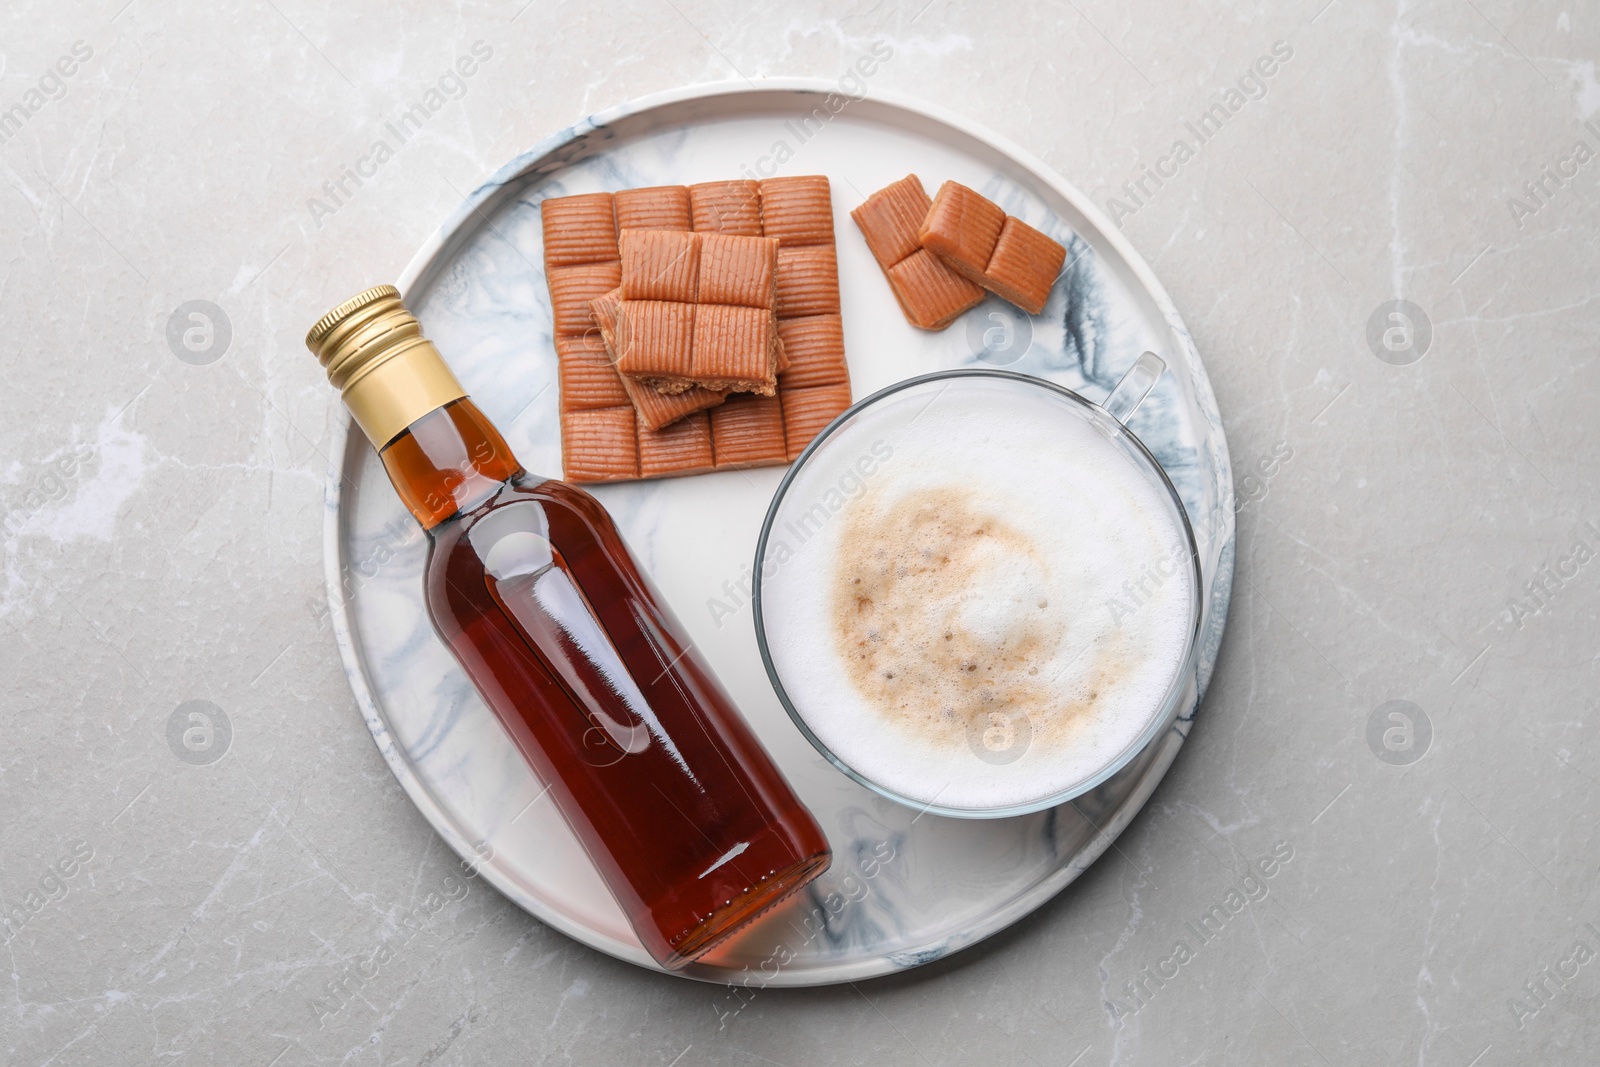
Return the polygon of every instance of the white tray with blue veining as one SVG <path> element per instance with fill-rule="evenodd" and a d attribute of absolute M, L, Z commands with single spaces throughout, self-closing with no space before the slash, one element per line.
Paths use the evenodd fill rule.
<path fill-rule="evenodd" d="M 783 467 L 609 486 L 593 489 L 833 844 L 834 867 L 807 890 L 684 974 L 749 987 L 824 984 L 881 975 L 946 956 L 1025 917 L 1087 869 L 1137 813 L 1182 747 L 1210 673 L 1226 619 L 1233 568 L 1233 498 L 1226 443 L 1210 385 L 1186 328 L 1150 270 L 1089 200 L 1027 152 L 953 114 L 878 94 L 851 100 L 827 82 L 776 79 L 674 90 L 596 115 L 512 161 L 468 199 L 417 254 L 398 284 L 446 359 L 531 472 L 560 476 L 556 367 L 542 257 L 540 201 L 574 193 L 775 174 L 824 174 L 831 178 L 848 362 L 855 398 L 927 371 L 986 363 L 1048 378 L 1099 401 L 1144 349 L 1158 353 L 1171 369 L 1130 423 L 1178 487 L 1201 545 L 1205 603 L 1199 668 L 1180 720 L 1116 777 L 1069 805 L 1017 819 L 972 821 L 917 815 L 854 784 L 820 757 L 793 726 L 769 685 L 753 637 L 748 578 L 760 526 Z M 399 782 L 442 837 L 500 891 L 544 923 L 602 952 L 654 968 L 594 869 L 509 740 L 430 628 L 422 602 L 423 536 L 402 508 L 369 444 L 347 426 L 327 488 L 326 559 L 332 616 L 349 678 L 368 727 Z M 1031 319 L 992 299 L 939 334 L 910 328 L 848 215 L 867 194 L 914 171 L 931 192 L 946 178 L 966 183 L 1068 246 L 1068 265 L 1042 314 Z"/>

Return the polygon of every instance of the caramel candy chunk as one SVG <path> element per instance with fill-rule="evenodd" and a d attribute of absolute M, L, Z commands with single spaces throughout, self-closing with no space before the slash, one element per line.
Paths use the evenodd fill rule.
<path fill-rule="evenodd" d="M 631 479 L 639 476 L 637 419 L 631 407 L 623 406 L 604 409 L 565 411 L 561 417 L 563 468 L 566 479 L 575 482 L 587 482 Z"/>
<path fill-rule="evenodd" d="M 918 230 L 919 243 L 972 281 L 982 284 L 986 268 L 1006 219 L 1004 211 L 991 201 L 966 186 L 947 180 L 941 187 Z"/>
<path fill-rule="evenodd" d="M 932 204 L 915 174 L 874 193 L 851 214 L 887 278 L 899 304 L 911 325 L 924 329 L 939 330 L 983 299 L 983 289 L 966 279 L 932 253 L 922 248 L 917 233 Z"/>
<path fill-rule="evenodd" d="M 690 232 L 653 230 L 624 230 L 619 238 L 622 295 L 625 300 L 651 300 L 690 303 L 695 301 L 700 258 L 700 236 Z"/>
<path fill-rule="evenodd" d="M 614 369 L 608 352 L 600 337 L 591 335 L 583 337 L 558 337 L 555 342 L 558 360 L 558 377 L 561 403 L 565 409 L 580 410 L 612 407 L 629 404 L 629 398 L 624 381 Z"/>
<path fill-rule="evenodd" d="M 984 290 L 951 269 L 932 253 L 924 249 L 920 249 L 888 270 L 890 284 L 908 320 L 916 327 L 928 330 L 942 329 L 959 316 L 982 301 Z"/>
<path fill-rule="evenodd" d="M 870 250 L 881 266 L 885 270 L 911 255 L 921 247 L 917 234 L 932 203 L 917 177 L 913 174 L 874 193 L 851 213 Z"/>
<path fill-rule="evenodd" d="M 1031 314 L 1038 314 L 1043 310 L 1055 281 L 1061 270 L 1066 251 L 1063 245 L 1013 216 L 1007 218 L 986 268 L 982 284 L 996 294 Z"/>
<path fill-rule="evenodd" d="M 550 291 L 554 332 L 556 336 L 581 336 L 595 330 L 596 324 L 589 303 L 619 285 L 621 276 L 619 263 L 612 261 L 553 268 L 546 273 Z"/>
<path fill-rule="evenodd" d="M 700 304 L 695 307 L 692 364 L 694 381 L 708 388 L 724 391 L 749 392 L 773 395 L 776 387 L 776 357 L 774 346 L 777 337 L 770 310 L 722 304 Z"/>
<path fill-rule="evenodd" d="M 547 273 L 554 268 L 617 259 L 617 228 L 614 215 L 612 193 L 592 193 L 544 200 L 541 205 L 541 217 L 544 239 L 544 260 Z"/>
<path fill-rule="evenodd" d="M 789 460 L 794 460 L 820 431 L 851 405 L 850 387 L 847 382 L 801 388 L 785 388 L 780 395 L 786 439 L 786 455 Z"/>
<path fill-rule="evenodd" d="M 1065 246 L 1013 216 L 1006 216 L 1002 209 L 971 189 L 954 182 L 944 182 L 918 233 L 922 244 L 966 277 L 1034 315 L 1042 311 L 1065 257 Z"/>
<path fill-rule="evenodd" d="M 819 246 L 782 247 L 778 253 L 778 281 L 775 313 L 781 317 L 795 317 L 807 315 L 838 313 L 840 308 L 836 253 L 833 246 Z"/>
<path fill-rule="evenodd" d="M 703 304 L 723 304 L 769 309 L 774 307 L 780 243 L 772 238 L 733 236 L 719 233 L 694 234 L 700 241 L 698 301 Z"/>
<path fill-rule="evenodd" d="M 644 427 L 649 430 L 658 430 L 687 415 L 723 403 L 724 394 L 697 386 L 675 394 L 667 394 L 618 374 L 612 365 L 615 361 L 615 331 L 621 304 L 621 288 L 590 302 L 603 341 L 607 370 L 618 383 L 625 400 L 634 406 Z M 558 342 L 558 357 L 561 350 Z"/>
<path fill-rule="evenodd" d="M 777 328 L 789 366 L 779 375 L 778 383 L 781 391 L 820 385 L 849 385 L 844 352 L 842 320 L 836 313 L 778 320 Z"/>
<path fill-rule="evenodd" d="M 687 417 L 663 429 L 652 431 L 641 424 L 638 435 L 639 475 L 644 478 L 700 473 L 714 469 L 713 437 L 708 414 L 701 412 Z"/>
<path fill-rule="evenodd" d="M 753 466 L 786 462 L 788 457 L 781 402 L 778 397 L 741 394 L 729 398 L 726 403 L 710 412 L 714 452 L 718 468 Z"/>
<path fill-rule="evenodd" d="M 764 179 L 759 184 L 764 236 L 780 239 L 782 246 L 834 244 L 834 233 L 830 184 L 826 176 L 796 176 Z"/>
<path fill-rule="evenodd" d="M 748 180 L 734 180 L 696 184 L 689 187 L 694 230 L 749 236 L 762 236 L 761 202 L 757 182 Z"/>
<path fill-rule="evenodd" d="M 688 188 L 681 186 L 661 186 L 620 191 L 614 194 L 616 227 L 619 232 L 626 229 L 688 231 L 693 227 Z"/>
<path fill-rule="evenodd" d="M 695 305 L 681 302 L 641 300 L 624 300 L 621 305 L 615 333 L 616 368 L 618 372 L 670 393 L 682 392 L 692 386 L 692 338 Z"/>

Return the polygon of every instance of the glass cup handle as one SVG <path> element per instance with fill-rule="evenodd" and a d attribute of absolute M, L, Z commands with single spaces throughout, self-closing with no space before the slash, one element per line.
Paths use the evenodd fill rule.
<path fill-rule="evenodd" d="M 1100 406 L 1118 422 L 1125 424 L 1150 393 L 1166 368 L 1165 362 L 1153 352 L 1145 351 L 1126 373 Z"/>

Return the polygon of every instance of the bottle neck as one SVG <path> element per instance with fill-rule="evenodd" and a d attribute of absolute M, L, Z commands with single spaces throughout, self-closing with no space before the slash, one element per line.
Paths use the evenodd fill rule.
<path fill-rule="evenodd" d="M 502 437 L 470 399 L 463 397 L 435 409 L 408 425 L 402 432 L 379 451 L 385 468 L 404 504 L 426 531 L 430 530 L 451 517 L 476 507 L 523 470 Z"/>

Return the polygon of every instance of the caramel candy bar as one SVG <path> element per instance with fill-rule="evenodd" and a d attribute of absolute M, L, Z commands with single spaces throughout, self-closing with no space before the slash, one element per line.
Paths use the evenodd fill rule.
<path fill-rule="evenodd" d="M 786 260 L 802 265 L 799 284 L 784 282 L 785 263 L 773 254 L 768 282 L 759 270 L 748 276 L 733 256 L 770 256 L 771 252 L 730 247 L 716 250 L 708 271 L 705 255 L 718 235 L 768 238 L 768 249 L 833 248 L 832 202 L 826 177 L 812 176 L 656 188 L 548 199 L 542 204 L 547 276 L 551 284 L 561 391 L 564 476 L 571 482 L 619 481 L 788 462 L 851 401 L 838 308 L 836 264 L 823 252 Z M 695 387 L 670 395 L 617 373 L 615 362 L 622 296 L 621 230 L 698 232 L 701 261 L 695 275 L 695 301 L 655 301 L 682 304 L 688 309 L 690 362 L 694 361 L 694 318 L 703 303 L 711 307 L 706 343 L 723 334 L 736 341 L 733 354 L 721 352 L 709 358 L 714 366 L 746 372 L 756 345 L 754 325 L 741 310 L 767 310 L 771 362 L 778 374 L 777 395 L 731 394 Z M 661 335 L 639 341 L 681 360 L 683 310 L 647 309 L 632 324 Z M 636 267 L 673 262 L 659 257 L 662 246 L 639 245 Z M 683 295 L 681 275 L 670 277 L 655 273 L 656 292 Z M 711 277 L 713 302 L 698 290 Z"/>
<path fill-rule="evenodd" d="M 940 329 L 983 300 L 983 289 L 964 278 L 920 245 L 918 230 L 932 203 L 914 174 L 877 191 L 851 213 L 885 275 L 908 321 L 915 327 L 930 330 Z"/>
<path fill-rule="evenodd" d="M 617 230 L 655 230 L 688 231 L 693 227 L 688 189 L 683 186 L 660 186 L 622 191 L 613 194 Z"/>
<path fill-rule="evenodd" d="M 762 222 L 760 192 L 757 182 L 748 179 L 696 184 L 689 187 L 693 229 L 700 232 L 717 232 L 732 235 L 762 237 Z"/>
<path fill-rule="evenodd" d="M 701 248 L 699 235 L 685 232 L 654 230 L 639 231 L 623 230 L 620 236 L 621 277 L 620 284 L 624 300 L 666 301 L 693 304 L 696 300 Z"/>
<path fill-rule="evenodd" d="M 1065 247 L 1019 219 L 1007 216 L 998 205 L 958 182 L 945 181 L 917 232 L 921 245 L 968 278 L 1034 315 L 1042 311 L 1065 256 Z"/>
<path fill-rule="evenodd" d="M 710 412 L 713 446 L 719 467 L 744 467 L 786 462 L 788 455 L 782 406 L 780 397 L 740 394 L 730 397 L 726 403 Z"/>

